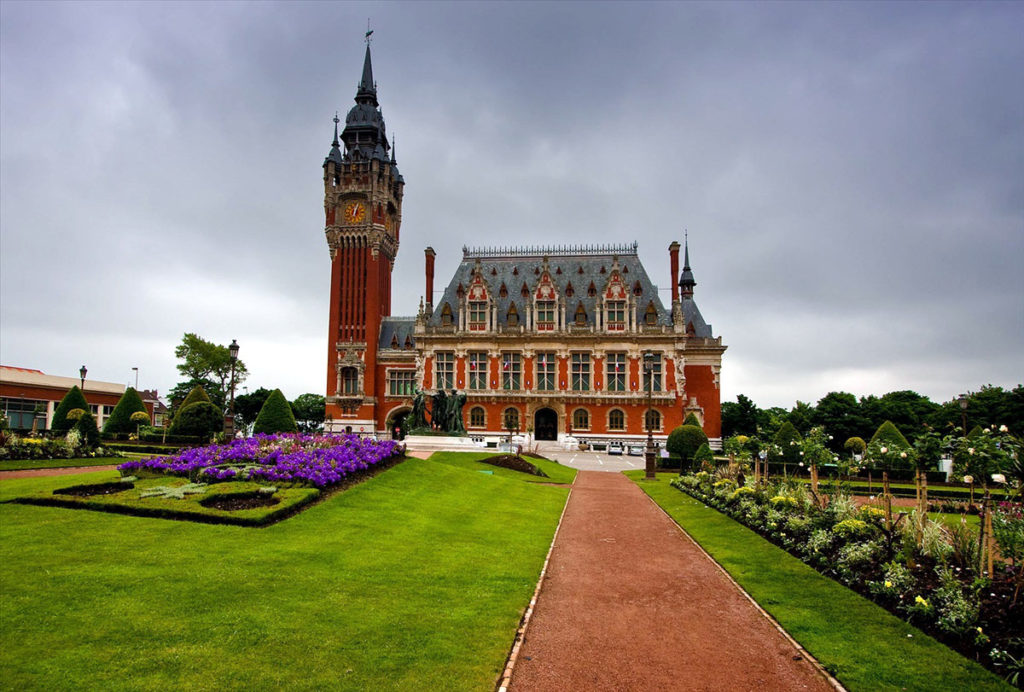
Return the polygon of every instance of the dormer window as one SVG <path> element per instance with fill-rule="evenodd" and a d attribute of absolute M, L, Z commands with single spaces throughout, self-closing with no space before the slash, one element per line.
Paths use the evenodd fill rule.
<path fill-rule="evenodd" d="M 579 303 L 575 313 L 574 321 L 577 326 L 585 326 L 587 323 L 587 314 L 585 309 L 581 303 Z"/>
<path fill-rule="evenodd" d="M 441 317 L 441 326 L 451 326 L 453 323 L 453 316 L 450 304 L 446 303 L 442 306 Z"/>
<path fill-rule="evenodd" d="M 607 308 L 607 326 L 609 331 L 621 331 L 625 329 L 625 317 L 626 313 L 625 306 L 625 301 L 621 300 L 610 300 L 606 302 Z"/>
<path fill-rule="evenodd" d="M 647 308 L 645 312 L 644 321 L 647 326 L 656 326 L 658 319 L 658 315 L 653 303 L 649 303 Z"/>
<path fill-rule="evenodd" d="M 591 282 L 588 288 L 587 293 L 589 297 L 594 297 L 596 294 L 596 288 L 593 282 Z"/>
<path fill-rule="evenodd" d="M 514 303 L 509 307 L 506 317 L 506 322 L 509 327 L 517 327 L 519 324 L 519 317 L 518 312 Z"/>
<path fill-rule="evenodd" d="M 485 330 L 487 321 L 487 301 L 469 301 L 469 330 Z"/>
<path fill-rule="evenodd" d="M 555 326 L 555 301 L 547 300 L 537 301 L 537 330 L 554 330 Z"/>

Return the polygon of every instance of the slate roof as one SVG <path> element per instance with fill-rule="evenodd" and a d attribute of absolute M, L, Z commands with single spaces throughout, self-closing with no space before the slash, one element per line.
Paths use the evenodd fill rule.
<path fill-rule="evenodd" d="M 637 244 L 628 245 L 567 248 L 510 248 L 464 249 L 462 260 L 443 293 L 434 304 L 434 310 L 428 321 L 429 326 L 441 325 L 441 312 L 446 302 L 450 304 L 453 314 L 457 314 L 459 284 L 468 290 L 474 269 L 478 261 L 484 279 L 498 307 L 498 325 L 506 326 L 509 306 L 515 303 L 521 324 L 525 323 L 530 297 L 524 298 L 521 293 L 524 283 L 531 296 L 540 281 L 544 257 L 548 257 L 548 271 L 560 295 L 565 298 L 567 323 L 573 323 L 577 306 L 581 303 L 586 311 L 589 326 L 594 324 L 595 306 L 610 277 L 614 258 L 617 257 L 622 279 L 631 294 L 638 283 L 642 294 L 638 298 L 638 319 L 642 320 L 648 303 L 652 302 L 657 312 L 659 325 L 672 326 L 671 312 L 666 309 L 637 254 Z M 686 300 L 683 307 L 687 322 L 692 322 L 697 336 L 711 336 L 710 326 L 706 324 L 692 300 Z M 594 296 L 587 295 L 592 282 L 596 290 Z M 508 294 L 502 298 L 500 290 L 504 283 Z M 566 292 L 571 283 L 573 294 L 570 298 Z"/>
<path fill-rule="evenodd" d="M 397 349 L 406 349 L 407 338 L 410 349 L 415 348 L 415 341 L 414 330 L 416 318 L 403 316 L 389 316 L 382 319 L 378 349 L 394 349 L 393 341 L 398 343 Z"/>

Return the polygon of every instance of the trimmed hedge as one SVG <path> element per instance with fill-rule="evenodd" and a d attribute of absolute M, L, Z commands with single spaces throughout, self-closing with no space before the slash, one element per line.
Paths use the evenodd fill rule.
<path fill-rule="evenodd" d="M 908 449 L 910 445 L 906 438 L 891 421 L 885 420 L 879 427 L 871 438 L 870 443 L 873 444 L 877 442 L 892 447 L 903 449 Z"/>
<path fill-rule="evenodd" d="M 90 407 L 79 387 L 75 385 L 67 392 L 56 409 L 51 423 L 50 430 L 56 433 L 65 434 L 75 425 L 75 421 L 67 419 L 67 415 L 71 410 L 78 409 L 88 411 Z"/>
<path fill-rule="evenodd" d="M 149 414 L 140 396 L 134 388 L 128 387 L 120 399 L 109 417 L 105 422 L 103 428 L 103 435 L 109 435 L 119 433 L 131 433 L 136 431 L 137 424 L 131 421 L 131 414 L 140 411 Z"/>
<path fill-rule="evenodd" d="M 282 433 L 292 433 L 297 432 L 297 424 L 290 406 L 280 389 L 275 389 L 266 400 L 257 417 L 253 429 L 253 434 L 263 433 L 267 434 Z"/>
<path fill-rule="evenodd" d="M 188 435 L 206 439 L 223 428 L 224 416 L 220 408 L 208 401 L 198 401 L 182 408 L 175 417 L 168 432 L 172 435 Z"/>
<path fill-rule="evenodd" d="M 683 422 L 683 425 L 691 425 L 699 427 L 702 427 L 700 422 L 694 413 L 688 413 Z"/>
<path fill-rule="evenodd" d="M 684 467 L 692 461 L 694 455 L 702 444 L 706 444 L 708 440 L 707 436 L 699 426 L 689 425 L 683 425 L 676 428 L 670 433 L 666 442 L 666 448 L 672 456 L 681 458 Z"/>

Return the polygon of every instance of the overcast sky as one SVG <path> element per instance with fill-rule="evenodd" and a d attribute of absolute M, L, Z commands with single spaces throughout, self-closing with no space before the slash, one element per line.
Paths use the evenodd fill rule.
<path fill-rule="evenodd" d="M 372 20 L 374 78 L 406 187 L 392 314 L 414 315 L 423 289 L 423 247 L 437 250 L 437 285 L 443 288 L 460 260 L 462 245 L 639 242 L 641 259 L 669 302 L 668 245 L 688 230 L 698 306 L 724 344 L 722 400 L 744 393 L 763 407 L 815 401 L 832 389 L 863 395 L 910 388 L 941 401 L 986 383 L 1012 387 L 1024 374 L 1024 3 L 385 3 L 0 3 L 0 363 L 73 377 L 84 362 L 91 378 L 132 384 L 167 391 L 178 381 L 173 350 L 185 331 L 225 345 L 235 338 L 251 374 L 247 387 L 280 387 L 288 397 L 325 390 L 330 262 L 324 235 L 322 163 L 330 147 L 333 113 L 351 108 L 362 65 L 366 19 Z"/>

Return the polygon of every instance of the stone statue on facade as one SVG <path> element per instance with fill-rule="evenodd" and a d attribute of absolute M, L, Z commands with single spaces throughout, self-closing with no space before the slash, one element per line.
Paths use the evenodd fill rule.
<path fill-rule="evenodd" d="M 455 434 L 462 435 L 466 435 L 466 430 L 464 426 L 462 411 L 467 398 L 466 394 L 457 392 L 457 390 L 452 389 L 447 399 L 447 404 L 446 419 L 447 425 L 446 430 Z"/>

